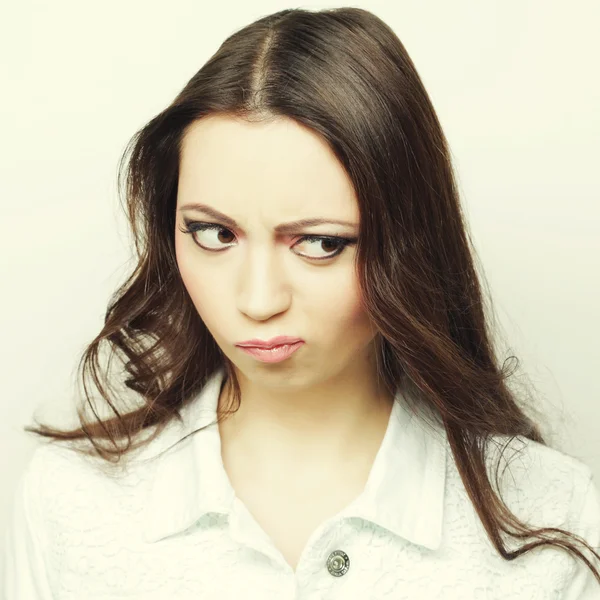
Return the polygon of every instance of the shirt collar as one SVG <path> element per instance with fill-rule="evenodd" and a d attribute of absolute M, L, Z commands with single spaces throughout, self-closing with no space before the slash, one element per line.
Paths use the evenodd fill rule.
<path fill-rule="evenodd" d="M 436 413 L 420 409 L 397 392 L 386 431 L 362 494 L 340 513 L 339 517 L 359 517 L 385 528 L 411 542 L 435 550 L 441 545 L 446 470 L 447 442 L 445 430 Z M 216 411 L 224 373 L 222 369 L 213 374 L 193 402 L 182 410 L 183 424 L 173 425 L 140 455 L 142 459 L 155 456 L 157 448 L 167 452 L 158 457 L 146 507 L 145 536 L 147 541 L 153 542 L 186 530 L 207 513 L 231 514 L 236 496 L 223 465 L 220 436 L 216 422 Z M 181 437 L 205 425 L 209 426 L 169 449 Z"/>

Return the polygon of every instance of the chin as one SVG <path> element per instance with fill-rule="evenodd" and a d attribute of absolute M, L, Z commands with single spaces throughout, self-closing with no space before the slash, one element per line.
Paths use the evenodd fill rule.
<path fill-rule="evenodd" d="M 290 391 L 301 390 L 315 384 L 316 380 L 321 379 L 320 373 L 313 368 L 287 360 L 280 363 L 263 363 L 250 358 L 252 362 L 242 365 L 236 364 L 235 367 L 242 375 L 246 379 L 256 385 L 260 385 L 274 389 L 280 389 Z"/>

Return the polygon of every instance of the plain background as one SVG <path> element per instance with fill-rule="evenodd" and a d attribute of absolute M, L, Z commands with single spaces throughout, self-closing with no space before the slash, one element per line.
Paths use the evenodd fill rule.
<path fill-rule="evenodd" d="M 292 6 L 315 9 L 339 6 L 344 2 L 290 4 L 274 0 L 208 3 L 189 0 L 105 0 L 101 2 L 19 0 L 5 7 L 0 45 L 2 66 L 0 163 L 2 382 L 0 409 L 0 535 L 8 522 L 15 484 L 35 446 L 35 439 L 21 430 L 41 405 L 56 411 L 74 398 L 74 374 L 81 352 L 101 328 L 108 298 L 130 269 L 130 236 L 117 202 L 116 164 L 130 136 L 169 102 L 229 34 L 261 16 Z M 598 79 L 600 6 L 597 1 L 511 0 L 368 0 L 354 5 L 369 9 L 393 27 L 413 59 L 434 104 L 452 149 L 464 206 L 506 338 L 507 350 L 522 362 L 517 380 L 533 385 L 537 409 L 543 412 L 549 444 L 586 462 L 600 480 L 600 389 L 599 310 L 600 306 L 600 150 L 600 84 Z"/>

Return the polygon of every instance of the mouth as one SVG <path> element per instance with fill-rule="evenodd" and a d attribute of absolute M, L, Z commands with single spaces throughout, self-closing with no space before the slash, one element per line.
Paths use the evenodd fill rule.
<path fill-rule="evenodd" d="M 290 343 L 285 343 L 268 347 L 245 346 L 237 345 L 244 352 L 262 362 L 269 363 L 276 363 L 281 362 L 287 359 L 299 349 L 304 343 L 303 339 Z"/>
<path fill-rule="evenodd" d="M 265 349 L 271 349 L 283 345 L 291 345 L 303 341 L 300 337 L 285 336 L 277 336 L 269 340 L 252 339 L 235 344 L 240 347 L 249 347 Z"/>

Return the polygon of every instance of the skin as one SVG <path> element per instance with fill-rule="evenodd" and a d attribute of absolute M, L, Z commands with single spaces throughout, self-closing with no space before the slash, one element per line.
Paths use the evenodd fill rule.
<path fill-rule="evenodd" d="M 237 465 L 267 465 L 273 478 L 284 477 L 293 463 L 295 481 L 320 480 L 362 463 L 367 471 L 385 433 L 392 402 L 377 386 L 373 355 L 374 329 L 362 306 L 355 267 L 356 245 L 350 244 L 339 256 L 321 261 L 309 257 L 332 256 L 339 246 L 325 242 L 297 242 L 307 234 L 357 238 L 360 212 L 350 179 L 329 147 L 316 133 L 285 117 L 266 123 L 252 123 L 219 114 L 194 122 L 183 139 L 178 189 L 175 246 L 178 266 L 184 284 L 201 318 L 226 356 L 232 361 L 241 385 L 242 401 L 239 410 L 219 425 L 225 455 L 239 457 Z M 288 359 L 276 364 L 262 363 L 234 345 L 252 338 L 267 340 L 278 335 L 300 336 L 306 343 Z M 277 236 L 275 225 L 308 218 L 347 220 L 351 225 L 320 224 Z M 224 227 L 222 221 L 198 210 L 182 207 L 191 203 L 203 203 L 234 219 L 238 228 Z M 184 234 L 185 220 L 220 224 L 223 229 Z M 220 412 L 230 391 L 225 385 L 218 404 Z M 223 252 L 214 252 L 201 248 L 198 243 Z"/>

